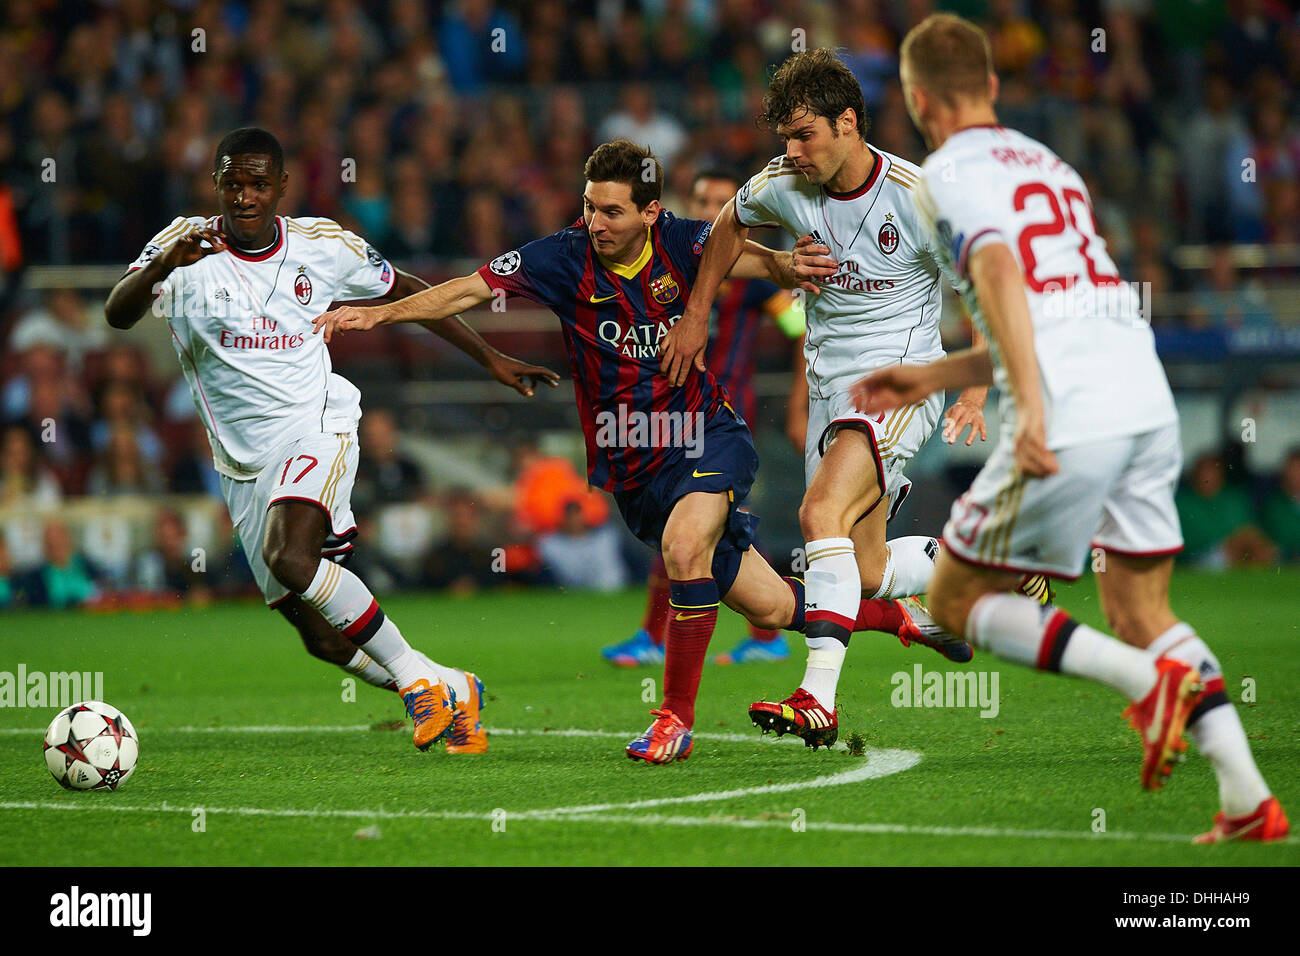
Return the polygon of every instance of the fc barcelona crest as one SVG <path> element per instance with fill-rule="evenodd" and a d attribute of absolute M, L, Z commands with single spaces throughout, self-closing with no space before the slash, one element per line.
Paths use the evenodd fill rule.
<path fill-rule="evenodd" d="M 305 266 L 300 266 L 294 281 L 294 290 L 297 300 L 304 306 L 309 304 L 311 299 L 313 290 L 311 281 L 306 272 Z"/>
<path fill-rule="evenodd" d="M 680 292 L 680 287 L 670 274 L 664 274 L 652 281 L 650 285 L 650 291 L 656 302 L 662 305 L 666 305 L 676 299 Z"/>
<path fill-rule="evenodd" d="M 887 214 L 887 220 L 881 227 L 878 234 L 878 244 L 882 252 L 887 255 L 893 254 L 898 247 L 900 239 L 898 230 L 889 219 L 892 219 L 892 214 Z"/>

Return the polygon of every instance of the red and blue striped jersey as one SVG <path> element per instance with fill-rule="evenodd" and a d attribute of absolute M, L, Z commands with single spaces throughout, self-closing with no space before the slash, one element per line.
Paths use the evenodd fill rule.
<path fill-rule="evenodd" d="M 728 397 L 711 373 L 693 370 L 680 388 L 672 388 L 660 371 L 659 341 L 682 315 L 712 223 L 678 218 L 664 209 L 648 230 L 648 241 L 640 259 L 629 267 L 607 261 L 595 251 L 581 218 L 567 228 L 495 258 L 477 271 L 492 289 L 527 298 L 549 308 L 560 320 L 570 360 L 580 420 L 586 441 L 589 483 L 611 492 L 633 490 L 647 483 L 658 470 L 684 455 L 681 444 L 603 440 L 604 423 L 660 413 L 677 413 L 679 420 L 699 412 L 706 421 Z"/>
<path fill-rule="evenodd" d="M 755 279 L 728 279 L 722 284 L 715 299 L 711 317 L 709 339 L 706 351 L 706 365 L 728 394 L 735 408 L 752 425 L 757 410 L 753 381 L 756 369 L 756 341 L 768 302 L 782 291 L 774 283 Z"/>

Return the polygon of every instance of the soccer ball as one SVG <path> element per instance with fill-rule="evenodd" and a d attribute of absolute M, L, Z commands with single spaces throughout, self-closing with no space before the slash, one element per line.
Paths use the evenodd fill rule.
<path fill-rule="evenodd" d="M 139 749 L 137 734 L 129 719 L 115 707 L 99 701 L 84 701 L 64 709 L 51 722 L 44 737 L 44 755 L 47 767 L 58 783 L 67 789 L 82 790 L 115 790 L 128 780 L 137 764 Z"/>

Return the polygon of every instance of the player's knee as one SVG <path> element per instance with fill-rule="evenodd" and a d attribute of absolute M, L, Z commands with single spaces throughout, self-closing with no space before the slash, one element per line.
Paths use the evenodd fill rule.
<path fill-rule="evenodd" d="M 285 543 L 266 541 L 263 547 L 263 558 L 272 575 L 280 584 L 294 592 L 300 594 L 308 590 L 319 566 L 319 557 L 308 554 Z"/>
<path fill-rule="evenodd" d="M 662 543 L 662 556 L 670 579 L 680 580 L 707 575 L 711 569 L 712 549 L 706 546 L 706 542 L 697 537 L 682 535 L 669 538 L 665 538 Z"/>

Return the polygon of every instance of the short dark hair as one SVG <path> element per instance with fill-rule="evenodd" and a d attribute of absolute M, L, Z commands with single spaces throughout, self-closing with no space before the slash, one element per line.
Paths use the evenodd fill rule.
<path fill-rule="evenodd" d="M 835 120 L 847 109 L 854 109 L 859 136 L 865 141 L 869 122 L 865 112 L 865 102 L 859 82 L 833 49 L 819 48 L 790 56 L 775 72 L 763 100 L 763 110 L 759 117 L 759 124 L 775 132 L 777 126 L 788 123 L 804 108 L 814 115 L 826 117 L 834 130 Z"/>
<path fill-rule="evenodd" d="M 270 157 L 273 169 L 277 172 L 283 172 L 284 166 L 283 151 L 281 145 L 274 135 L 263 129 L 254 127 L 246 127 L 231 131 L 223 137 L 217 147 L 214 157 L 214 172 L 219 171 L 223 156 L 231 156 L 249 154 L 266 155 Z"/>
<path fill-rule="evenodd" d="M 911 81 L 951 106 L 955 97 L 980 98 L 988 94 L 989 77 L 993 72 L 992 54 L 987 36 L 977 25 L 953 14 L 932 14 L 915 27 L 906 35 L 900 48 L 900 61 L 905 64 Z"/>
<path fill-rule="evenodd" d="M 720 166 L 705 167 L 697 172 L 692 182 L 697 182 L 701 180 L 722 180 L 735 183 L 738 187 L 746 181 L 746 177 L 743 177 L 736 169 Z"/>
<path fill-rule="evenodd" d="M 585 178 L 589 182 L 615 182 L 629 185 L 636 208 L 643 211 L 651 201 L 660 200 L 662 193 L 663 169 L 661 164 L 648 147 L 640 146 L 626 139 L 619 139 L 598 146 L 587 160 L 584 169 Z"/>

